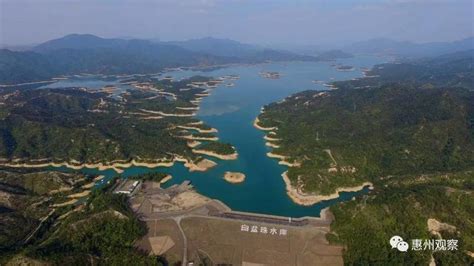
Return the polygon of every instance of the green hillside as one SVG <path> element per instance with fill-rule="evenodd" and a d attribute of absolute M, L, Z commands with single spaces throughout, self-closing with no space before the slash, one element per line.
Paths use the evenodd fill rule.
<path fill-rule="evenodd" d="M 283 139 L 274 152 L 289 156 L 294 160 L 303 162 L 301 166 L 288 169 L 291 181 L 302 180 L 306 191 L 329 194 L 339 187 L 356 185 L 366 181 L 376 182 L 380 177 L 386 176 L 411 174 L 415 175 L 440 171 L 454 171 L 474 167 L 474 129 L 472 125 L 474 118 L 474 92 L 464 89 L 421 89 L 398 85 L 388 85 L 377 88 L 353 90 L 336 90 L 323 93 L 312 91 L 303 92 L 289 97 L 282 103 L 268 105 L 259 119 L 267 126 L 278 126 L 277 137 Z"/>
<path fill-rule="evenodd" d="M 204 89 L 196 88 L 185 91 L 178 90 L 193 81 L 210 80 L 202 77 L 196 77 L 178 82 L 163 81 L 154 83 L 154 90 L 131 90 L 119 97 L 112 97 L 106 92 L 85 91 L 77 88 L 28 90 L 0 90 L 1 103 L 0 110 L 0 157 L 7 162 L 17 159 L 27 162 L 40 159 L 51 162 L 75 161 L 85 163 L 111 162 L 116 160 L 127 161 L 134 159 L 143 162 L 154 161 L 164 158 L 170 160 L 176 154 L 192 159 L 198 159 L 192 153 L 185 140 L 177 136 L 172 129 L 174 125 L 184 124 L 195 121 L 192 117 L 164 116 L 168 114 L 190 114 L 190 111 L 182 110 L 176 107 L 195 106 L 189 102 L 196 99 L 198 93 L 202 93 Z M 163 93 L 175 93 L 177 99 L 168 99 Z"/>
<path fill-rule="evenodd" d="M 79 201 L 59 207 L 54 204 L 69 201 L 68 196 L 83 190 L 82 186 L 92 181 L 92 177 L 87 177 L 77 174 L 68 174 L 49 171 L 42 172 L 8 171 L 1 170 L 0 175 L 0 193 L 9 197 L 2 197 L 0 201 L 1 210 L 0 215 L 0 262 L 3 266 L 9 263 L 15 265 L 21 261 L 26 264 L 34 263 L 60 265 L 95 265 L 99 264 L 114 265 L 124 264 L 143 265 L 163 265 L 158 262 L 156 257 L 148 256 L 139 252 L 133 245 L 136 240 L 147 232 L 145 225 L 137 219 L 129 208 L 126 195 L 112 194 L 108 186 L 98 190 L 94 190 L 83 202 Z M 31 183 L 41 187 L 42 183 L 46 189 L 40 193 L 31 188 Z M 64 187 L 61 192 L 56 191 L 57 186 Z"/>
<path fill-rule="evenodd" d="M 369 73 L 372 77 L 334 83 L 339 89 L 322 92 L 316 91 L 306 91 L 288 97 L 283 101 L 265 106 L 264 111 L 259 117 L 261 126 L 278 127 L 270 137 L 282 140 L 273 141 L 280 146 L 272 152 L 288 156 L 287 161 L 297 161 L 302 165 L 290 167 L 288 173 L 292 185 L 307 193 L 332 194 L 337 188 L 356 186 L 368 181 L 374 184 L 374 190 L 351 201 L 330 207 L 335 217 L 328 240 L 344 246 L 344 262 L 348 265 L 425 265 L 432 261 L 439 265 L 468 265 L 473 263 L 474 239 L 474 90 L 472 81 L 472 52 L 463 52 L 430 59 L 425 59 L 402 64 L 395 63 L 376 66 Z M 399 235 L 412 246 L 412 239 L 458 239 L 457 249 L 445 251 L 413 250 L 403 253 L 391 248 L 388 240 L 395 235 Z M 441 224 L 437 232 L 430 232 L 429 222 Z"/>

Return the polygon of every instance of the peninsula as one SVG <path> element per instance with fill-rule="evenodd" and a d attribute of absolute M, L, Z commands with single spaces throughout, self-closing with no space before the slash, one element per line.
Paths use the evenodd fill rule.
<path fill-rule="evenodd" d="M 175 161 L 183 162 L 192 171 L 203 171 L 214 166 L 215 162 L 202 158 L 201 154 L 213 155 L 218 158 L 233 159 L 237 156 L 231 145 L 217 142 L 218 138 L 212 134 L 217 131 L 193 118 L 198 107 L 192 101 L 203 98 L 202 93 L 223 81 L 197 76 L 185 80 L 175 81 L 168 79 L 157 80 L 144 77 L 126 80 L 135 87 L 123 92 L 117 96 L 111 86 L 99 91 L 79 88 L 24 90 L 13 88 L 5 88 L 0 91 L 0 110 L 1 115 L 0 126 L 4 133 L 0 137 L 0 164 L 9 167 L 28 168 L 65 166 L 72 169 L 95 168 L 101 170 L 112 169 L 119 173 L 132 166 L 159 167 L 171 167 Z M 215 142 L 213 144 L 203 143 L 201 148 L 193 150 L 197 146 L 195 140 Z M 183 92 L 181 87 L 191 87 Z"/>
<path fill-rule="evenodd" d="M 368 196 L 357 197 L 352 201 L 331 206 L 335 218 L 328 236 L 329 242 L 345 244 L 344 262 L 348 264 L 364 264 L 370 262 L 425 264 L 434 261 L 455 265 L 465 264 L 472 260 L 471 254 L 474 249 L 472 215 L 469 209 L 474 201 L 472 187 L 474 163 L 474 147 L 473 128 L 470 121 L 474 121 L 474 91 L 472 85 L 472 51 L 399 64 L 393 63 L 376 66 L 364 78 L 334 82 L 329 85 L 338 89 L 327 91 L 305 91 L 290 96 L 281 101 L 265 106 L 253 124 L 258 128 L 269 133 L 264 137 L 273 150 L 266 155 L 282 162 L 294 162 L 282 176 L 289 196 L 296 204 L 309 205 L 338 197 L 339 193 L 369 188 Z M 394 230 L 386 224 L 397 224 L 396 234 L 408 239 L 415 239 L 421 236 L 448 239 L 455 237 L 461 244 L 457 252 L 434 252 L 422 251 L 407 258 L 396 256 L 388 249 L 381 251 L 380 247 L 386 245 L 387 237 L 394 234 Z M 433 230 L 434 219 L 437 226 L 441 230 Z M 406 69 L 410 69 L 410 75 L 406 75 Z"/>

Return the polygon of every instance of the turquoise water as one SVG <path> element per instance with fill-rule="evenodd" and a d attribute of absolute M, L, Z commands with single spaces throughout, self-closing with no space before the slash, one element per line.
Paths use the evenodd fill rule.
<path fill-rule="evenodd" d="M 85 76 L 83 77 L 72 77 L 66 80 L 61 80 L 57 82 L 38 87 L 38 89 L 47 88 L 55 88 L 78 87 L 83 87 L 94 90 L 98 90 L 102 88 L 107 85 L 113 85 L 118 89 L 111 96 L 116 97 L 127 90 L 134 88 L 130 85 L 120 83 L 120 80 L 116 79 L 106 78 L 101 78 L 98 76 Z"/>
<path fill-rule="evenodd" d="M 370 67 L 378 63 L 382 63 L 384 59 L 373 57 L 356 57 L 337 61 L 345 65 L 351 65 L 357 67 L 356 71 L 348 72 L 338 72 L 328 63 L 300 62 L 264 64 L 260 65 L 230 67 L 207 72 L 193 71 L 180 71 L 165 73 L 178 79 L 196 75 L 202 75 L 215 77 L 232 74 L 239 75 L 241 79 L 234 81 L 235 87 L 221 86 L 213 91 L 211 95 L 202 101 L 201 109 L 197 117 L 218 130 L 217 134 L 221 141 L 230 143 L 235 146 L 239 154 L 239 159 L 232 161 L 226 161 L 211 159 L 218 162 L 217 166 L 205 172 L 190 172 L 179 162 L 172 167 L 152 169 L 137 167 L 126 169 L 122 176 L 128 176 L 153 171 L 158 171 L 170 173 L 173 177 L 165 186 L 177 184 L 190 179 L 198 192 L 212 198 L 219 199 L 234 210 L 295 217 L 310 216 L 318 216 L 322 209 L 336 202 L 350 199 L 356 194 L 366 192 L 346 193 L 341 193 L 338 199 L 333 200 L 307 207 L 294 204 L 286 194 L 285 186 L 281 175 L 287 168 L 278 164 L 277 160 L 269 158 L 265 155 L 271 149 L 266 147 L 263 139 L 264 133 L 253 127 L 253 121 L 265 104 L 280 100 L 291 94 L 305 90 L 326 90 L 324 86 L 312 83 L 312 80 L 320 80 L 328 82 L 335 80 L 346 80 L 361 76 L 360 67 Z M 246 174 L 246 181 L 240 184 L 231 184 L 226 182 L 223 177 L 225 171 L 237 171 Z M 262 78 L 257 74 L 261 71 L 277 71 L 282 74 L 282 78 L 274 80 Z M 83 172 L 94 174 L 100 173 L 110 177 L 116 173 L 111 170 L 101 172 L 89 169 Z M 59 87 L 63 81 L 59 81 L 54 87 Z"/>

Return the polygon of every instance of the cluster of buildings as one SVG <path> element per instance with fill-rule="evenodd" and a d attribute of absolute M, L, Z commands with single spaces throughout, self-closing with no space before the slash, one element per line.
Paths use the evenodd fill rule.
<path fill-rule="evenodd" d="M 132 196 L 133 195 L 140 189 L 142 182 L 137 180 L 124 180 L 114 189 L 114 193 L 119 194 L 124 194 Z"/>

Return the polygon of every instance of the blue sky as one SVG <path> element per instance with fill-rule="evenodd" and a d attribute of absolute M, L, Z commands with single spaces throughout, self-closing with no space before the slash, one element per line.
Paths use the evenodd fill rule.
<path fill-rule="evenodd" d="M 24 44 L 37 43 L 71 33 L 90 33 L 105 37 L 124 37 L 149 38 L 165 40 L 178 40 L 208 36 L 236 39 L 244 42 L 262 44 L 285 44 L 306 45 L 344 43 L 382 37 L 420 42 L 457 40 L 474 35 L 473 0 L 325 0 L 286 0 L 122 0 L 0 0 L 0 44 Z"/>

